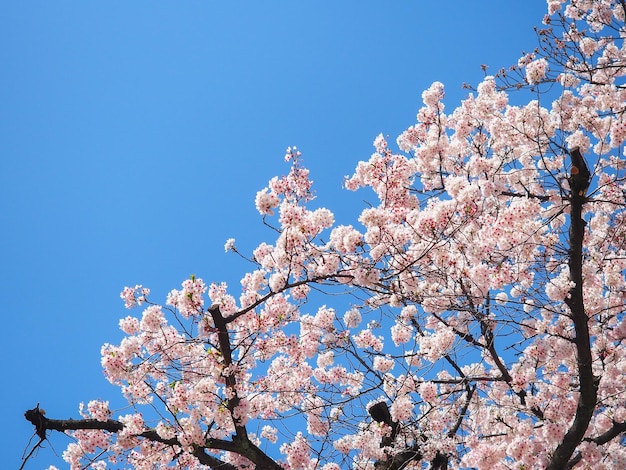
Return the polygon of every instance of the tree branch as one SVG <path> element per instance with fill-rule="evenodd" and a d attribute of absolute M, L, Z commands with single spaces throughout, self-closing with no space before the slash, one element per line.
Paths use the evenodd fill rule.
<path fill-rule="evenodd" d="M 122 431 L 125 427 L 123 423 L 119 421 L 110 419 L 105 421 L 93 419 L 84 419 L 76 420 L 72 419 L 64 420 L 52 419 L 46 418 L 38 405 L 36 408 L 25 411 L 25 418 L 35 426 L 36 433 L 40 438 L 40 442 L 46 439 L 46 431 L 51 430 L 61 432 L 80 430 L 101 430 L 116 434 Z M 236 470 L 236 467 L 206 453 L 206 447 L 198 447 L 193 454 L 201 463 L 215 469 L 226 470 Z M 135 436 L 146 439 L 153 442 L 158 442 L 170 446 L 177 446 L 182 447 L 178 439 L 174 438 L 164 439 L 153 429 L 149 429 Z M 238 450 L 233 442 L 218 440 L 210 440 L 209 443 L 210 448 L 235 452 Z"/>
<path fill-rule="evenodd" d="M 598 445 L 602 445 L 607 443 L 613 439 L 621 434 L 626 432 L 626 422 L 617 423 L 619 422 L 614 422 L 612 427 L 608 430 L 595 438 L 590 440 Z"/>
<path fill-rule="evenodd" d="M 280 470 L 281 466 L 279 465 L 259 448 L 249 439 L 246 428 L 236 416 L 236 409 L 240 402 L 240 398 L 237 393 L 237 383 L 235 373 L 233 369 L 232 350 L 229 333 L 227 326 L 227 322 L 220 310 L 219 305 L 212 305 L 208 310 L 218 331 L 218 336 L 219 348 L 223 358 L 224 376 L 227 387 L 232 395 L 227 401 L 227 407 L 231 415 L 235 429 L 235 434 L 233 440 L 239 454 L 249 459 L 259 468 L 271 470 Z"/>
<path fill-rule="evenodd" d="M 570 279 L 574 284 L 564 301 L 570 309 L 570 316 L 574 325 L 575 336 L 574 340 L 577 356 L 577 365 L 580 384 L 580 391 L 577 408 L 573 423 L 556 449 L 546 470 L 556 470 L 565 468 L 575 449 L 582 440 L 591 420 L 597 401 L 597 388 L 598 382 L 592 373 L 592 362 L 591 343 L 588 325 L 588 319 L 584 304 L 583 291 L 583 246 L 584 232 L 586 224 L 582 217 L 582 210 L 586 200 L 586 191 L 589 185 L 590 173 L 580 153 L 576 147 L 570 153 L 573 165 L 570 180 L 571 193 L 570 197 L 571 215 L 569 238 L 569 263 Z"/>

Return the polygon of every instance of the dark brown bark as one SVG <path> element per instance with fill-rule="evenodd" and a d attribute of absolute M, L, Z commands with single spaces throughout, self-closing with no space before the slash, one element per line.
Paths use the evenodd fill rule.
<path fill-rule="evenodd" d="M 237 384 L 236 377 L 234 372 L 228 372 L 224 377 L 227 386 L 232 392 L 232 397 L 228 399 L 227 406 L 233 419 L 235 430 L 235 434 L 233 437 L 233 442 L 237 447 L 237 453 L 249 459 L 259 468 L 271 470 L 280 470 L 282 467 L 260 449 L 249 439 L 246 428 L 235 417 L 235 410 L 241 401 L 236 392 Z M 224 361 L 223 365 L 225 370 L 230 370 L 233 363 L 232 358 L 232 349 L 226 320 L 223 316 L 218 305 L 213 305 L 208 309 L 218 333 L 218 338 L 219 348 Z"/>
<path fill-rule="evenodd" d="M 618 423 L 620 422 L 614 422 L 612 427 L 608 430 L 602 434 L 594 438 L 586 438 L 583 440 L 587 441 L 592 442 L 598 445 L 602 445 L 607 443 L 621 434 L 626 432 L 626 422 Z M 582 455 L 579 451 L 575 457 L 570 460 L 567 468 L 574 468 L 576 464 L 582 460 Z"/>
<path fill-rule="evenodd" d="M 574 285 L 570 290 L 565 302 L 568 306 L 575 333 L 574 342 L 576 349 L 578 374 L 580 386 L 578 403 L 574 420 L 562 441 L 556 448 L 546 470 L 559 470 L 567 468 L 569 462 L 576 448 L 582 440 L 591 420 L 597 401 L 597 379 L 593 376 L 592 367 L 591 341 L 589 331 L 587 314 L 584 307 L 583 286 L 583 245 L 584 233 L 586 224 L 582 217 L 582 212 L 586 199 L 586 191 L 589 185 L 590 173 L 578 149 L 573 149 L 571 153 L 572 161 L 572 172 L 570 176 L 570 185 L 571 189 L 570 202 L 569 263 L 570 278 Z"/>
<path fill-rule="evenodd" d="M 381 447 L 391 446 L 395 440 L 400 425 L 392 419 L 390 411 L 387 404 L 383 401 L 371 406 L 368 411 L 373 420 L 379 423 L 384 423 L 391 428 L 391 432 L 389 436 L 384 437 L 381 442 Z"/>
<path fill-rule="evenodd" d="M 80 430 L 103 430 L 114 434 L 123 430 L 124 424 L 116 420 L 111 420 L 101 421 L 93 419 L 82 419 L 76 420 L 72 419 L 64 420 L 52 419 L 46 418 L 38 406 L 25 412 L 25 418 L 35 426 L 36 433 L 42 441 L 46 439 L 46 432 L 49 430 L 62 432 Z M 198 447 L 193 455 L 203 464 L 208 466 L 213 469 L 226 470 L 236 470 L 236 467 L 224 462 L 217 458 L 205 453 L 206 447 Z M 142 438 L 172 446 L 180 446 L 179 442 L 176 438 L 166 439 L 162 438 L 154 429 L 149 429 L 136 436 Z M 211 441 L 214 449 L 235 451 L 237 450 L 233 443 L 226 441 Z"/>

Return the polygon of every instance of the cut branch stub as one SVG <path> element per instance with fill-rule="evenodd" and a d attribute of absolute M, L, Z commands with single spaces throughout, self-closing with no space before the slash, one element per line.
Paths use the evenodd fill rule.
<path fill-rule="evenodd" d="M 25 417 L 35 428 L 36 433 L 43 441 L 46 437 L 46 431 L 47 427 L 46 425 L 47 419 L 44 415 L 43 411 L 39 409 L 39 403 L 34 409 L 25 411 Z"/>

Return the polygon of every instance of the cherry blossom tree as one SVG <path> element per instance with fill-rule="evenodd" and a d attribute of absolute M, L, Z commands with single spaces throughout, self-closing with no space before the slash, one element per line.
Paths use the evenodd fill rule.
<path fill-rule="evenodd" d="M 126 336 L 119 345 L 102 346 L 102 364 L 107 380 L 120 387 L 133 412 L 116 417 L 106 401 L 95 400 L 79 407 L 83 419 L 57 420 L 46 417 L 39 406 L 26 412 L 41 445 L 50 431 L 62 431 L 74 436 L 63 456 L 73 469 L 124 465 L 135 468 L 292 469 L 361 469 L 458 468 L 503 469 L 626 468 L 626 278 L 626 162 L 623 155 L 626 132 L 626 51 L 625 0 L 549 0 L 543 27 L 537 30 L 539 46 L 509 69 L 487 77 L 451 113 L 444 110 L 444 86 L 437 82 L 424 92 L 416 123 L 398 137 L 396 152 L 382 134 L 374 140 L 375 153 L 344 181 L 347 190 L 371 190 L 378 200 L 361 211 L 358 226 L 337 224 L 330 209 L 316 207 L 309 173 L 297 148 L 288 149 L 289 174 L 272 180 L 256 197 L 256 208 L 278 236 L 272 243 L 261 243 L 249 257 L 250 267 L 237 289 L 191 276 L 159 305 L 140 284 L 121 293 L 127 307 L 144 310 L 119 322 Z M 231 238 L 224 248 L 246 258 Z"/>

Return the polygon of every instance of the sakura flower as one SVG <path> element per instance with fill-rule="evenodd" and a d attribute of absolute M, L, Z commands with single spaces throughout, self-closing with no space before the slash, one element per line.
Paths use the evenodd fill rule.
<path fill-rule="evenodd" d="M 258 212 L 263 215 L 274 215 L 273 209 L 279 206 L 280 200 L 277 194 L 271 191 L 267 187 L 265 189 L 257 193 L 255 202 Z"/>
<path fill-rule="evenodd" d="M 226 252 L 231 251 L 235 251 L 235 239 L 233 238 L 229 238 L 226 242 L 224 246 L 225 253 Z"/>
<path fill-rule="evenodd" d="M 526 65 L 526 78 L 529 84 L 535 84 L 540 82 L 545 76 L 548 68 L 548 62 L 544 59 L 538 59 L 531 62 Z"/>
<path fill-rule="evenodd" d="M 357 309 L 351 309 L 344 314 L 343 320 L 347 328 L 356 328 L 360 324 L 361 320 L 361 315 Z"/>
<path fill-rule="evenodd" d="M 380 356 L 376 356 L 373 362 L 373 366 L 374 370 L 377 370 L 381 372 L 385 373 L 389 371 L 394 367 L 395 363 L 392 359 Z"/>

